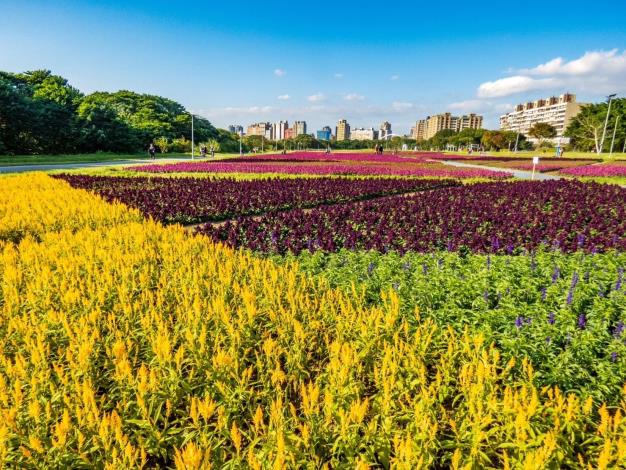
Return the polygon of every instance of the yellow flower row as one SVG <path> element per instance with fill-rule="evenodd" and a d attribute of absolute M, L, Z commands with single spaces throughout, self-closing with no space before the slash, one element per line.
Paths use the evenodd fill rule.
<path fill-rule="evenodd" d="M 85 227 L 97 228 L 110 226 L 124 222 L 141 220 L 139 212 L 119 204 L 109 204 L 81 190 L 71 190 L 67 183 L 55 180 L 42 173 L 31 173 L 22 175 L 5 177 L 0 180 L 0 240 L 18 241 L 26 235 L 37 237 L 45 232 L 64 230 L 75 230 Z"/>
<path fill-rule="evenodd" d="M 104 216 L 99 198 L 68 188 L 64 183 L 35 176 L 40 189 L 32 193 L 25 184 L 13 194 L 22 207 L 36 206 L 40 198 L 56 194 L 59 208 L 48 207 L 61 221 L 64 207 L 71 215 L 93 207 L 103 225 L 85 216 L 83 226 L 44 224 L 17 244 L 4 242 L 0 250 L 0 460 L 10 467 L 98 467 L 257 468 L 427 468 L 435 465 L 454 468 L 617 468 L 626 462 L 626 401 L 612 409 L 555 389 L 536 389 L 531 365 L 523 361 L 524 376 L 513 376 L 514 364 L 502 362 L 497 349 L 469 330 L 460 335 L 424 320 L 412 325 L 400 313 L 398 299 L 393 292 L 385 293 L 383 308 L 366 308 L 357 288 L 350 297 L 331 289 L 323 282 L 303 277 L 293 265 L 283 266 L 217 245 L 203 237 L 191 236 L 178 227 L 164 227 L 152 222 L 127 221 L 113 206 L 111 219 Z"/>

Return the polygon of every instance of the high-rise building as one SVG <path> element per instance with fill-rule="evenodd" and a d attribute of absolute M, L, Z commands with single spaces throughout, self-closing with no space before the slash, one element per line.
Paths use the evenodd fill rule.
<path fill-rule="evenodd" d="M 355 128 L 350 130 L 350 140 L 375 140 L 377 136 L 377 132 L 372 128 Z"/>
<path fill-rule="evenodd" d="M 230 133 L 238 134 L 239 135 L 243 133 L 243 126 L 239 125 L 229 125 L 227 129 Z"/>
<path fill-rule="evenodd" d="M 288 130 L 288 121 L 282 121 L 282 120 L 272 125 L 273 133 L 273 139 L 276 140 L 281 140 L 285 139 L 285 132 L 287 128 Z"/>
<path fill-rule="evenodd" d="M 559 96 L 554 96 L 544 99 L 539 99 L 533 102 L 529 102 L 517 105 L 513 111 L 500 117 L 500 129 L 518 132 L 522 134 L 527 135 L 531 127 L 537 123 L 547 123 L 554 127 L 556 131 L 557 138 L 561 139 L 562 144 L 567 142 L 562 138 L 564 133 L 571 120 L 580 112 L 581 104 L 576 102 L 576 95 L 567 93 Z"/>
<path fill-rule="evenodd" d="M 452 130 L 456 132 L 466 129 L 478 129 L 482 127 L 483 116 L 472 114 L 460 116 L 454 116 L 450 113 L 437 114 L 439 115 L 429 116 L 425 119 L 417 121 L 413 133 L 413 137 L 417 140 L 426 140 L 431 138 L 439 132 L 443 130 Z"/>
<path fill-rule="evenodd" d="M 458 119 L 457 124 L 457 131 L 461 131 L 465 129 L 478 129 L 482 128 L 483 118 L 482 116 L 471 113 L 471 114 L 462 116 Z"/>
<path fill-rule="evenodd" d="M 318 140 L 330 141 L 332 136 L 332 131 L 330 127 L 329 126 L 325 126 L 320 130 L 318 130 L 316 134 Z"/>
<path fill-rule="evenodd" d="M 307 128 L 306 121 L 295 121 L 293 126 L 295 131 L 295 136 L 306 134 L 307 132 Z"/>
<path fill-rule="evenodd" d="M 296 137 L 296 135 L 295 128 L 286 128 L 284 132 L 284 139 L 291 139 L 295 137 Z"/>
<path fill-rule="evenodd" d="M 337 141 L 348 140 L 350 139 L 351 129 L 350 131 L 350 126 L 346 120 L 344 119 L 343 119 L 338 122 L 336 132 L 336 137 Z"/>
<path fill-rule="evenodd" d="M 250 136 L 256 135 L 263 136 L 268 139 L 272 139 L 272 125 L 267 122 L 260 122 L 262 123 L 257 123 L 249 125 L 247 129 L 247 135 Z"/>
<path fill-rule="evenodd" d="M 379 139 L 382 140 L 387 140 L 391 139 L 392 135 L 391 125 L 389 122 L 385 121 L 380 126 L 379 135 Z"/>

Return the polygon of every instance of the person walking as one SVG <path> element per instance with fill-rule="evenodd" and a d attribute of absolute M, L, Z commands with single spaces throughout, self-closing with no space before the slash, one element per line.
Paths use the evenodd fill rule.
<path fill-rule="evenodd" d="M 211 145 L 210 150 L 211 158 L 213 159 L 215 155 L 215 149 L 214 145 Z"/>
<path fill-rule="evenodd" d="M 152 143 L 150 143 L 148 151 L 149 151 L 150 158 L 153 160 L 155 160 L 156 156 L 156 148 L 154 144 Z"/>
<path fill-rule="evenodd" d="M 206 145 L 202 145 L 200 150 L 201 156 L 202 159 L 206 158 L 207 150 Z"/>

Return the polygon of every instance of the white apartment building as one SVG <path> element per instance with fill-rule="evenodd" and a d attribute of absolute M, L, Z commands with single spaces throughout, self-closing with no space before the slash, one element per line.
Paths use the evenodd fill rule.
<path fill-rule="evenodd" d="M 294 127 L 295 134 L 296 136 L 301 135 L 303 135 L 307 133 L 307 126 L 306 121 L 296 121 L 295 120 L 293 129 Z"/>
<path fill-rule="evenodd" d="M 377 132 L 372 128 L 355 128 L 350 130 L 350 140 L 375 140 L 377 136 Z"/>
<path fill-rule="evenodd" d="M 556 129 L 557 137 L 561 143 L 567 143 L 568 139 L 564 139 L 563 135 L 570 121 L 574 117 L 580 112 L 581 104 L 576 102 L 576 95 L 567 93 L 557 97 L 553 96 L 545 99 L 539 99 L 535 101 L 517 105 L 514 111 L 500 117 L 500 129 L 518 132 L 527 136 L 530 129 L 535 123 L 548 123 Z"/>
<path fill-rule="evenodd" d="M 281 121 L 277 122 L 272 125 L 273 132 L 273 136 L 274 140 L 281 140 L 285 139 L 285 133 L 288 128 L 289 128 L 288 121 Z"/>

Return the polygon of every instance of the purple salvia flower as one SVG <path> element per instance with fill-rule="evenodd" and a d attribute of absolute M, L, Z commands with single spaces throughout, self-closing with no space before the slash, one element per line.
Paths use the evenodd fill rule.
<path fill-rule="evenodd" d="M 611 355 L 611 360 L 612 362 L 616 362 L 618 357 L 618 353 L 616 352 L 612 352 Z"/>
<path fill-rule="evenodd" d="M 621 336 L 625 329 L 625 325 L 623 321 L 620 320 L 615 327 L 613 332 L 613 336 L 616 338 L 618 338 Z"/>
<path fill-rule="evenodd" d="M 523 317 L 519 316 L 518 316 L 515 321 L 515 325 L 517 328 L 521 328 L 523 325 L 523 321 L 524 321 Z"/>
<path fill-rule="evenodd" d="M 370 262 L 367 269 L 368 274 L 370 274 L 371 275 L 375 268 L 375 264 L 374 262 Z"/>
<path fill-rule="evenodd" d="M 579 234 L 577 238 L 577 240 L 578 248 L 582 248 L 584 244 L 585 240 L 585 236 L 583 234 Z"/>
<path fill-rule="evenodd" d="M 548 322 L 550 325 L 554 325 L 555 323 L 555 313 L 551 311 L 548 317 Z"/>
<path fill-rule="evenodd" d="M 547 288 L 545 287 L 544 286 L 541 290 L 541 300 L 544 301 L 546 300 L 547 294 Z"/>
<path fill-rule="evenodd" d="M 560 269 L 557 267 L 559 266 L 555 266 L 552 276 L 552 284 L 555 284 L 558 279 L 560 276 Z"/>
<path fill-rule="evenodd" d="M 587 322 L 586 315 L 584 314 L 580 314 L 578 318 L 578 327 L 581 329 L 585 329 Z"/>

